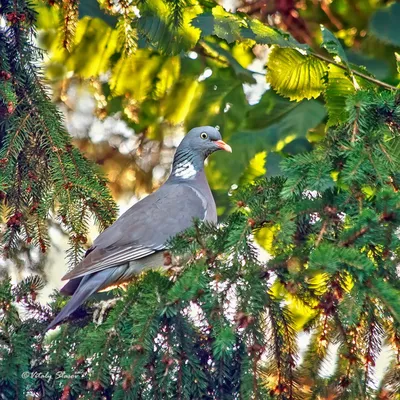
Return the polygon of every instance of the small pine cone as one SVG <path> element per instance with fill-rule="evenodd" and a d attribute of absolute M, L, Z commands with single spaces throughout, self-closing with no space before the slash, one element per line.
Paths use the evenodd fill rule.
<path fill-rule="evenodd" d="M 138 344 L 137 344 L 133 346 L 132 349 L 141 354 L 145 353 L 144 352 L 144 350 L 143 346 L 142 346 Z"/>
<path fill-rule="evenodd" d="M 217 282 L 221 281 L 222 277 L 222 275 L 220 274 L 215 274 L 214 276 L 214 280 Z"/>
<path fill-rule="evenodd" d="M 87 243 L 87 237 L 81 234 L 82 235 L 78 235 L 78 239 L 80 243 L 85 244 Z"/>
<path fill-rule="evenodd" d="M 11 114 L 14 112 L 15 108 L 14 103 L 10 101 L 7 104 L 7 111 L 10 115 Z"/>
<path fill-rule="evenodd" d="M 238 328 L 242 328 L 245 329 L 251 324 L 254 322 L 254 317 L 248 315 L 243 312 L 238 312 L 235 317 L 236 325 L 237 323 Z"/>
<path fill-rule="evenodd" d="M 288 292 L 292 294 L 296 294 L 297 293 L 299 288 L 298 289 L 298 284 L 295 282 L 288 282 L 285 284 L 285 288 L 289 291 Z"/>
<path fill-rule="evenodd" d="M 97 380 L 93 382 L 93 390 L 96 391 L 101 391 L 103 388 L 100 381 L 98 380 Z"/>
<path fill-rule="evenodd" d="M 6 14 L 6 17 L 9 22 L 14 23 L 17 21 L 17 14 L 15 12 L 11 12 Z"/>
<path fill-rule="evenodd" d="M 351 382 L 348 376 L 343 376 L 340 378 L 339 385 L 344 388 L 345 388 L 349 386 Z"/>
<path fill-rule="evenodd" d="M 249 218 L 247 222 L 248 222 L 248 225 L 252 228 L 255 226 L 256 222 L 253 218 Z"/>
<path fill-rule="evenodd" d="M 68 395 L 70 395 L 70 391 L 71 389 L 69 385 L 66 385 L 63 390 L 62 395 L 60 399 L 61 400 L 68 400 L 70 396 Z"/>
<path fill-rule="evenodd" d="M 127 375 L 124 380 L 122 384 L 122 388 L 124 391 L 128 391 L 130 388 L 132 384 L 132 378 L 131 376 L 127 374 Z"/>
<path fill-rule="evenodd" d="M 5 71 L 0 71 L 0 78 L 5 79 L 3 80 L 7 80 L 11 79 L 11 74 L 9 72 Z"/>
<path fill-rule="evenodd" d="M 383 389 L 381 389 L 381 390 L 377 398 L 377 399 L 382 400 L 391 400 L 389 399 L 393 398 L 387 390 Z"/>
<path fill-rule="evenodd" d="M 37 181 L 38 177 L 37 176 L 34 172 L 30 171 L 28 171 L 28 176 L 30 180 Z"/>
<path fill-rule="evenodd" d="M 40 248 L 43 254 L 44 253 L 45 253 L 47 249 L 46 245 L 43 239 L 40 238 L 39 241 Z"/>
<path fill-rule="evenodd" d="M 302 264 L 301 260 L 297 257 L 293 257 L 295 256 L 291 257 L 287 260 L 287 268 L 289 272 L 290 273 L 294 274 L 298 273 L 301 269 L 302 268 Z"/>
<path fill-rule="evenodd" d="M 368 354 L 365 358 L 365 362 L 373 367 L 375 366 L 375 362 L 373 358 L 369 355 Z"/>
<path fill-rule="evenodd" d="M 16 220 L 14 216 L 13 216 L 11 217 L 10 217 L 6 224 L 9 227 L 14 226 Z"/>
<path fill-rule="evenodd" d="M 278 385 L 270 392 L 272 392 L 271 394 L 272 396 L 277 394 L 279 395 L 283 393 L 288 391 L 287 385 L 282 383 Z"/>
<path fill-rule="evenodd" d="M 265 347 L 257 343 L 254 343 L 254 344 L 248 347 L 248 351 L 253 354 L 258 354 L 263 352 Z"/>
<path fill-rule="evenodd" d="M 174 362 L 174 359 L 168 356 L 169 355 L 164 355 L 163 360 L 162 358 L 162 363 L 164 363 L 167 367 L 171 366 Z"/>
<path fill-rule="evenodd" d="M 85 360 L 84 357 L 81 357 L 77 359 L 76 362 L 76 366 L 78 367 L 83 364 Z"/>
<path fill-rule="evenodd" d="M 163 253 L 164 261 L 164 266 L 170 266 L 172 263 L 172 257 L 170 252 L 166 251 Z"/>

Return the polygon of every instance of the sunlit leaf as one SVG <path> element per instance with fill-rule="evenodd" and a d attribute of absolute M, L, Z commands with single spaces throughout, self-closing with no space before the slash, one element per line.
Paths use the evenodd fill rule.
<path fill-rule="evenodd" d="M 52 61 L 64 65 L 67 70 L 73 72 L 83 78 L 88 78 L 96 76 L 107 71 L 110 66 L 110 59 L 116 50 L 117 46 L 117 32 L 108 26 L 106 23 L 99 19 L 93 19 L 85 17 L 78 22 L 75 38 L 69 53 L 55 44 L 51 49 L 52 55 Z"/>
<path fill-rule="evenodd" d="M 242 67 L 247 68 L 249 65 L 254 59 L 254 54 L 252 50 L 252 46 L 249 46 L 248 43 L 244 42 L 236 42 L 231 48 L 232 55 Z"/>
<path fill-rule="evenodd" d="M 207 41 L 208 42 L 202 42 L 206 47 L 210 48 L 220 56 L 226 59 L 229 64 L 232 68 L 237 76 L 244 82 L 251 83 L 257 83 L 251 72 L 245 68 L 232 56 L 231 52 L 223 48 L 218 44 Z"/>
<path fill-rule="evenodd" d="M 286 49 L 275 47 L 269 56 L 267 67 L 267 80 L 278 93 L 293 100 L 299 101 L 305 98 L 306 99 L 316 98 L 320 95 L 324 88 L 322 80 L 327 69 L 326 64 L 315 57 L 305 55 L 294 49 Z"/>
<path fill-rule="evenodd" d="M 299 296 L 292 295 L 289 292 L 287 296 L 288 300 L 288 306 L 287 306 L 291 313 L 294 321 L 295 326 L 298 331 L 302 329 L 306 323 L 310 321 L 318 312 L 315 308 L 310 306 L 310 304 L 306 304 Z M 316 306 L 317 304 L 313 305 Z"/>
<path fill-rule="evenodd" d="M 174 101 L 169 101 L 167 107 L 165 114 L 167 120 L 174 124 L 178 124 L 184 121 L 189 111 L 191 103 L 194 97 L 194 95 L 199 84 L 197 80 L 188 79 L 181 82 L 176 86 L 171 94 L 171 99 Z"/>
<path fill-rule="evenodd" d="M 157 75 L 156 79 L 157 81 L 155 87 L 155 98 L 162 98 L 166 93 L 179 79 L 181 62 L 180 61 L 180 57 L 174 56 L 175 57 L 170 57 L 166 59 L 164 64 L 162 65 L 161 69 Z"/>
<path fill-rule="evenodd" d="M 40 3 L 36 5 L 37 16 L 36 14 L 36 22 L 38 29 L 43 30 L 53 30 L 60 26 L 61 20 L 60 14 L 55 7 L 48 7 Z M 53 37 L 53 40 L 57 38 Z"/>
<path fill-rule="evenodd" d="M 242 185 L 253 182 L 257 178 L 263 176 L 266 172 L 265 165 L 266 153 L 265 151 L 257 153 L 250 161 L 247 167 L 243 173 L 240 180 L 240 185 Z"/>
<path fill-rule="evenodd" d="M 326 106 L 328 111 L 329 118 L 327 123 L 327 127 L 335 125 L 343 121 L 347 118 L 345 105 L 347 96 L 355 92 L 354 86 L 350 79 L 346 74 L 346 71 L 334 65 L 329 65 L 327 87 L 325 93 Z"/>
<path fill-rule="evenodd" d="M 400 54 L 396 52 L 395 51 L 395 56 L 396 62 L 397 72 L 400 73 Z"/>
<path fill-rule="evenodd" d="M 325 48 L 329 53 L 340 58 L 338 61 L 343 63 L 347 65 L 348 64 L 348 60 L 345 52 L 341 44 L 337 38 L 335 37 L 333 33 L 323 26 L 321 26 L 322 37 L 323 41 L 321 45 L 321 47 Z"/>
<path fill-rule="evenodd" d="M 225 11 L 222 6 L 217 6 L 212 9 L 212 12 L 206 12 L 197 16 L 197 17 L 192 20 L 192 25 L 197 28 L 199 28 L 203 37 L 213 35 L 225 40 L 229 43 L 231 43 L 241 38 L 240 28 L 244 26 L 244 21 L 240 17 Z"/>
<path fill-rule="evenodd" d="M 244 38 L 253 40 L 259 44 L 276 45 L 282 48 L 296 48 L 307 49 L 310 47 L 305 44 L 301 44 L 298 42 L 290 35 L 277 30 L 255 19 L 249 21 L 247 28 L 243 28 L 240 35 Z"/>
<path fill-rule="evenodd" d="M 125 95 L 126 93 L 133 97 L 137 101 L 143 101 L 149 93 L 152 87 L 152 82 L 159 72 L 164 60 L 164 57 L 153 55 L 155 56 L 149 57 L 151 52 L 147 50 L 139 50 L 133 55 L 119 60 L 115 66 L 110 81 L 110 85 L 111 89 L 115 95 Z"/>
<path fill-rule="evenodd" d="M 275 254 L 274 251 L 275 245 L 274 247 L 276 233 L 279 229 L 277 225 L 271 225 L 273 226 L 264 227 L 258 230 L 255 234 L 255 238 L 256 242 L 272 256 Z"/>

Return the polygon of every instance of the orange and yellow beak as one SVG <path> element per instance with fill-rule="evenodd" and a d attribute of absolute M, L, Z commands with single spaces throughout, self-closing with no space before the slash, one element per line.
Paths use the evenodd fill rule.
<path fill-rule="evenodd" d="M 219 148 L 225 151 L 232 153 L 232 149 L 228 144 L 221 140 L 219 140 L 215 141 L 215 142 Z"/>

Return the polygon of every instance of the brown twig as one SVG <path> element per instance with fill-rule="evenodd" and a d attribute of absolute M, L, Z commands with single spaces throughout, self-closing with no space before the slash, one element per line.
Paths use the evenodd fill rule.
<path fill-rule="evenodd" d="M 344 241 L 339 244 L 343 247 L 347 247 L 351 244 L 352 244 L 360 237 L 367 233 L 370 229 L 370 227 L 363 227 L 358 231 L 356 232 L 345 241 Z"/>
<path fill-rule="evenodd" d="M 326 219 L 323 223 L 322 227 L 319 233 L 318 237 L 316 241 L 316 247 L 318 247 L 327 229 L 327 223 Z"/>
<path fill-rule="evenodd" d="M 343 25 L 342 23 L 332 12 L 327 1 L 328 0 L 322 0 L 320 4 L 321 8 L 326 15 L 327 15 L 331 22 L 338 30 L 342 30 L 343 29 Z"/>
<path fill-rule="evenodd" d="M 359 238 L 364 235 L 370 230 L 370 226 L 367 226 L 362 228 L 356 232 L 346 240 L 341 242 L 339 246 L 346 247 L 347 247 L 352 244 Z M 384 221 L 387 221 L 393 218 L 392 214 L 389 214 L 385 213 L 380 216 L 378 223 L 380 223 Z"/>
<path fill-rule="evenodd" d="M 378 80 L 374 78 L 355 70 L 349 70 L 355 75 L 356 75 L 364 79 L 374 83 L 379 86 L 383 87 L 390 90 L 398 90 L 400 89 L 394 86 Z M 342 69 L 347 70 L 348 70 L 348 67 L 319 54 L 312 52 L 311 51 L 311 55 L 326 62 L 334 65 Z"/>

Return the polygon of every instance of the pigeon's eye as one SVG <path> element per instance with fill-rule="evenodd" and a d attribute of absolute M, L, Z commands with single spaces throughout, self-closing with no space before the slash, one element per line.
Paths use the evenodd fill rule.
<path fill-rule="evenodd" d="M 208 136 L 206 132 L 202 132 L 200 135 L 201 138 L 205 140 L 206 138 L 207 140 Z"/>

